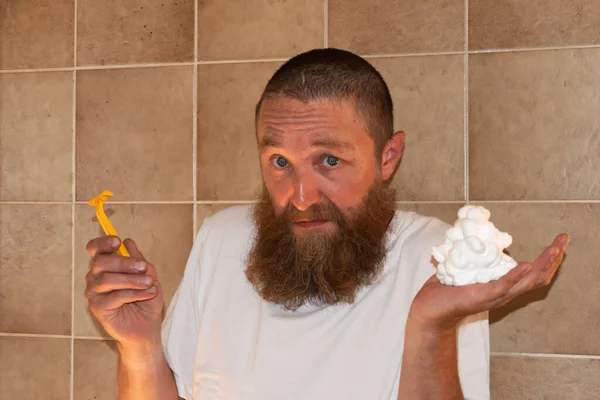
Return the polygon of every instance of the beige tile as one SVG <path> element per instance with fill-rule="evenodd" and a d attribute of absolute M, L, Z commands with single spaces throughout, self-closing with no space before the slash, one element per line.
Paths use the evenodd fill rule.
<path fill-rule="evenodd" d="M 85 71 L 78 72 L 77 83 L 77 141 L 76 145 L 77 173 L 76 191 L 78 200 L 88 200 L 107 189 L 115 193 L 114 200 L 137 200 L 148 201 L 171 200 L 192 200 L 192 144 L 193 140 L 192 71 L 191 67 L 150 68 Z"/>
<path fill-rule="evenodd" d="M 328 20 L 329 46 L 346 49 L 361 54 L 378 54 L 450 51 L 462 51 L 464 47 L 464 0 L 387 1 L 383 0 L 364 1 L 360 0 L 328 0 Z"/>
<path fill-rule="evenodd" d="M 239 64 L 200 65 L 198 75 L 198 186 L 197 195 L 198 200 L 253 200 L 262 182 L 254 126 L 254 110 L 265 86 L 271 76 L 281 64 L 277 63 L 248 63 Z"/>
<path fill-rule="evenodd" d="M 324 11 L 323 0 L 217 0 L 205 0 L 198 3 L 198 56 L 200 60 L 286 58 L 313 48 L 323 47 L 324 41 Z"/>
<path fill-rule="evenodd" d="M 597 89 L 600 85 L 600 49 L 587 49 L 474 55 L 470 57 L 470 82 L 469 86 L 470 116 L 470 197 L 474 200 L 531 200 L 600 199 L 600 185 L 596 171 L 600 171 L 600 112 L 600 99 Z"/>
<path fill-rule="evenodd" d="M 105 204 L 105 210 L 116 230 L 122 239 L 131 238 L 135 240 L 146 259 L 156 266 L 164 293 L 165 309 L 168 305 L 181 280 L 192 245 L 193 231 L 193 208 L 192 204 L 178 205 L 119 205 Z M 89 258 L 85 249 L 87 242 L 95 237 L 103 235 L 96 220 L 94 208 L 86 205 L 77 205 L 75 216 L 75 334 L 79 336 L 106 336 L 106 334 L 90 313 L 84 295 L 86 285 L 85 276 L 89 269 Z"/>
<path fill-rule="evenodd" d="M 75 340 L 74 345 L 74 377 L 73 400 L 116 400 L 117 370 L 119 357 L 116 342 L 109 340 Z"/>
<path fill-rule="evenodd" d="M 495 48 L 518 48 L 581 45 L 600 44 L 600 28 L 598 22 L 600 18 L 600 10 L 597 0 L 508 0 L 499 1 L 469 0 L 469 48 L 473 50 Z"/>
<path fill-rule="evenodd" d="M 70 201 L 72 196 L 72 110 L 73 74 L 69 72 L 55 72 L 51 73 L 4 74 L 0 75 L 0 200 L 21 201 Z"/>
<path fill-rule="evenodd" d="M 0 363 L 3 367 L 0 370 L 0 400 L 31 399 L 58 400 L 69 400 L 70 362 L 70 339 L 11 337 L 0 337 Z"/>
<path fill-rule="evenodd" d="M 79 65 L 94 65 L 193 61 L 194 29 L 194 0 L 137 0 L 124 2 L 113 0 L 98 2 L 91 0 L 78 0 L 78 19 L 77 60 Z"/>
<path fill-rule="evenodd" d="M 491 312 L 491 351 L 514 352 L 600 355 L 600 343 L 597 339 L 597 334 L 600 330 L 600 302 L 592 300 L 600 298 L 600 271 L 597 261 L 600 257 L 600 249 L 594 245 L 600 235 L 600 204 L 530 204 L 484 203 L 491 213 L 491 219 L 500 230 L 505 231 L 513 236 L 513 243 L 508 249 L 509 254 L 518 261 L 533 261 L 553 240 L 558 233 L 567 232 L 571 237 L 565 259 L 550 288 L 541 288 L 524 295 L 502 308 Z"/>
<path fill-rule="evenodd" d="M 0 69 L 52 68 L 57 67 L 73 67 L 74 30 L 73 26 L 74 14 L 74 0 L 11 0 L 0 2 L 0 39 Z"/>
<path fill-rule="evenodd" d="M 70 335 L 71 331 L 71 205 L 0 205 L 0 332 Z"/>
<path fill-rule="evenodd" d="M 411 211 L 421 215 L 433 217 L 437 218 L 451 225 L 453 225 L 457 218 L 457 212 L 464 204 L 452 203 L 401 203 L 397 207 L 404 211 Z"/>
<path fill-rule="evenodd" d="M 397 130 L 404 130 L 407 136 L 405 152 L 399 168 L 394 178 L 394 185 L 398 190 L 398 199 L 407 201 L 420 200 L 464 200 L 464 135 L 463 112 L 464 107 L 463 68 L 462 56 L 437 56 L 435 57 L 408 57 L 373 59 L 369 60 L 381 73 L 389 86 L 394 104 L 395 126 Z"/>
<path fill-rule="evenodd" d="M 554 400 L 574 399 L 581 400 L 595 400 L 600 398 L 600 359 L 512 356 L 496 355 L 491 357 L 491 399 L 498 400 L 533 399 Z"/>

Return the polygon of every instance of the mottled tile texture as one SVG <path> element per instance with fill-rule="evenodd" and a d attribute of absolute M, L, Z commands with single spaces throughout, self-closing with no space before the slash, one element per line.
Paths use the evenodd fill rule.
<path fill-rule="evenodd" d="M 69 335 L 71 331 L 71 232 L 71 205 L 11 205 L 1 204 L 0 212 L 0 332 Z"/>
<path fill-rule="evenodd" d="M 445 51 L 460 51 L 464 49 L 464 0 L 433 0 L 405 1 L 373 0 L 369 1 L 355 0 L 328 0 L 329 16 L 328 22 L 329 46 L 347 49 L 362 54 L 379 54 Z"/>
<path fill-rule="evenodd" d="M 23 69 L 69 67 L 73 67 L 74 27 L 74 0 L 8 0 L 0 2 L 0 69 Z"/>
<path fill-rule="evenodd" d="M 600 44 L 600 9 L 597 0 L 504 0 L 500 1 L 478 0 L 469 0 L 469 46 L 470 50 L 505 48 L 520 48 Z"/>
<path fill-rule="evenodd" d="M 77 199 L 86 201 L 107 189 L 115 193 L 114 200 L 170 201 L 175 200 L 192 200 L 192 172 L 193 115 L 192 96 L 192 67 L 178 67 L 82 71 L 77 74 L 77 154 L 77 185 L 76 189 Z"/>
<path fill-rule="evenodd" d="M 78 23 L 77 58 L 79 65 L 127 64 L 138 63 L 174 62 L 193 61 L 194 29 L 194 0 L 137 0 L 124 2 L 116 0 L 98 2 L 91 0 L 78 0 Z"/>
<path fill-rule="evenodd" d="M 0 337 L 0 388 L 0 400 L 28 399 L 69 400 L 70 372 L 70 339 L 10 337 Z"/>
<path fill-rule="evenodd" d="M 580 359 L 516 356 L 491 356 L 491 399 L 498 400 L 533 399 L 554 400 L 574 399 L 581 400 L 597 400 L 600 396 L 600 359 Z"/>
<path fill-rule="evenodd" d="M 469 69 L 469 124 L 470 197 L 474 200 L 600 200 L 600 112 L 600 97 L 598 89 L 600 85 L 600 49 L 527 52 L 471 55 Z"/>
<path fill-rule="evenodd" d="M 36 73 L 0 74 L 0 200 L 13 201 L 70 201 L 72 197 L 72 158 L 73 72 L 42 72 Z"/>
<path fill-rule="evenodd" d="M 310 49 L 323 46 L 324 40 L 324 13 L 323 0 L 243 0 L 199 0 L 198 17 L 199 34 L 198 39 L 198 59 L 203 60 L 228 60 L 278 58 L 289 57 Z"/>

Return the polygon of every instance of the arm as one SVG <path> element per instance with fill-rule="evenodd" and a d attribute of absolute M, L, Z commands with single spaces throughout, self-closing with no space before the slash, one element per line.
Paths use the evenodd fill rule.
<path fill-rule="evenodd" d="M 466 317 L 499 307 L 533 289 L 548 285 L 554 276 L 563 258 L 565 249 L 569 239 L 567 235 L 559 235 L 551 246 L 541 253 L 533 263 L 521 263 L 500 279 L 484 284 L 475 284 L 458 287 L 446 286 L 441 284 L 434 275 L 426 282 L 412 302 L 405 333 L 405 346 L 403 356 L 398 399 L 430 400 L 444 399 L 452 400 L 464 398 L 458 371 L 458 349 L 457 340 L 460 322 Z"/>
<path fill-rule="evenodd" d="M 120 358 L 118 368 L 117 382 L 118 400 L 184 400 L 178 394 L 173 373 L 170 369 L 163 354 L 162 349 L 155 351 L 146 352 L 146 356 L 140 353 L 132 352 L 120 348 Z"/>
<path fill-rule="evenodd" d="M 428 329 L 417 322 L 409 319 L 406 330 L 404 351 L 402 363 L 398 400 L 418 400 L 423 399 L 432 400 L 441 399 L 446 400 L 463 399 L 458 372 L 457 341 L 457 328 L 453 328 L 440 332 Z"/>

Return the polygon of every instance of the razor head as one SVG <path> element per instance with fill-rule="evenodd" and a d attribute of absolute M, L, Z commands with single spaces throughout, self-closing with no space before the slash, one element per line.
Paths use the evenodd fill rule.
<path fill-rule="evenodd" d="M 99 195 L 89 200 L 88 204 L 91 206 L 97 206 L 103 203 L 111 197 L 113 196 L 113 193 L 109 191 L 105 190 Z"/>

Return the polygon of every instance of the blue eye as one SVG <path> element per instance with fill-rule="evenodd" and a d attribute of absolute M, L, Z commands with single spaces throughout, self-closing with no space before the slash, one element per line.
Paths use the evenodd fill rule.
<path fill-rule="evenodd" d="M 334 167 L 338 165 L 340 161 L 337 157 L 331 156 L 327 156 L 325 159 L 326 164 L 330 167 Z"/>
<path fill-rule="evenodd" d="M 288 166 L 289 162 L 284 158 L 280 156 L 279 156 L 274 159 L 275 163 L 276 166 L 280 168 L 284 168 Z"/>

